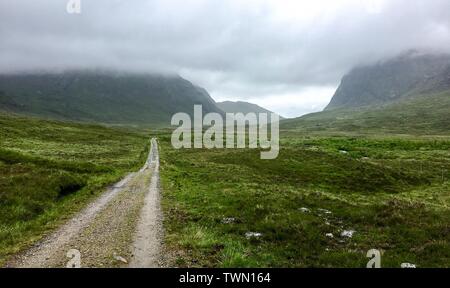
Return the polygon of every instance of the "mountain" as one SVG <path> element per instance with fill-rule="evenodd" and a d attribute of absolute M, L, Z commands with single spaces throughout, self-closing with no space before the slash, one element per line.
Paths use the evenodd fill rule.
<path fill-rule="evenodd" d="M 72 71 L 60 73 L 43 73 L 12 75 L 0 75 L 0 109 L 17 113 L 27 114 L 59 119 L 108 123 L 141 124 L 151 124 L 170 125 L 171 116 L 178 112 L 184 112 L 192 114 L 194 104 L 201 104 L 205 113 L 213 112 L 224 113 L 216 106 L 214 101 L 205 90 L 178 76 L 90 71 Z"/>
<path fill-rule="evenodd" d="M 269 113 L 267 114 L 273 113 L 273 112 L 266 109 L 255 104 L 250 103 L 241 101 L 234 102 L 232 101 L 223 101 L 225 102 L 220 102 L 216 103 L 217 107 L 219 108 L 226 113 L 241 113 L 245 114 L 250 113 L 252 112 L 257 114 L 260 113 Z M 280 119 L 284 119 L 284 118 L 280 116 Z"/>
<path fill-rule="evenodd" d="M 389 103 L 420 94 L 425 95 L 430 93 L 443 91 L 450 88 L 450 55 L 444 54 L 422 54 L 414 50 L 397 57 L 368 66 L 358 67 L 343 77 L 341 82 L 331 101 L 325 110 L 340 108 L 371 106 Z"/>
<path fill-rule="evenodd" d="M 356 68 L 343 77 L 340 85 L 331 101 L 324 111 L 303 116 L 303 117 L 282 121 L 281 129 L 303 131 L 309 133 L 318 132 L 353 133 L 362 134 L 371 133 L 386 134 L 448 135 L 450 130 L 450 55 L 440 55 L 420 54 L 416 52 L 410 52 L 398 57 L 370 66 Z"/>

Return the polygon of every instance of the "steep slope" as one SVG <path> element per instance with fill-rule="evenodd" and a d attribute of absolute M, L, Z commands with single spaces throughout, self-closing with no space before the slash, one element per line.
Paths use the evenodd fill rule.
<path fill-rule="evenodd" d="M 0 109 L 19 113 L 23 113 L 53 118 L 81 121 L 91 121 L 109 123 L 125 123 L 170 125 L 171 116 L 178 112 L 193 113 L 193 104 L 202 104 L 205 112 L 222 112 L 215 105 L 214 101 L 205 90 L 178 76 L 149 75 L 91 71 L 73 71 L 59 74 L 47 74 L 0 75 Z"/>
<path fill-rule="evenodd" d="M 354 69 L 348 74 L 343 77 L 341 83 L 331 101 L 325 110 L 329 110 L 339 108 L 346 108 L 378 105 L 396 101 L 400 99 L 420 94 L 427 95 L 431 92 L 439 92 L 444 90 L 450 88 L 450 55 L 442 54 L 438 55 L 432 54 L 421 54 L 417 52 L 410 52 L 400 56 L 371 66 L 359 67 Z"/>
<path fill-rule="evenodd" d="M 218 102 L 217 105 L 221 110 L 227 113 L 244 113 L 244 114 L 253 112 L 254 113 L 269 113 L 267 114 L 273 113 L 273 112 L 255 104 L 247 102 L 239 101 L 234 102 L 232 101 L 226 101 L 222 102 Z M 280 120 L 284 118 L 280 116 Z"/>
<path fill-rule="evenodd" d="M 401 99 L 395 102 L 373 107 L 347 108 L 336 109 L 310 114 L 299 118 L 287 120 L 281 122 L 281 129 L 304 131 L 307 132 L 329 132 L 380 133 L 427 135 L 450 135 L 450 90 L 442 92 L 422 94 Z"/>

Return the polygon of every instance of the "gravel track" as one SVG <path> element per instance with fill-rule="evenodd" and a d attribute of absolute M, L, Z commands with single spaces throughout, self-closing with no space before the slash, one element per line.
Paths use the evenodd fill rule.
<path fill-rule="evenodd" d="M 162 232 L 162 213 L 160 207 L 159 176 L 159 157 L 156 140 L 152 139 L 152 147 L 156 147 L 152 151 L 150 165 L 150 169 L 152 169 L 152 175 L 150 187 L 144 200 L 144 205 L 137 227 L 133 248 L 133 257 L 129 267 L 160 267 L 161 259 Z"/>
<path fill-rule="evenodd" d="M 121 181 L 110 188 L 97 199 L 52 234 L 29 249 L 13 258 L 6 267 L 29 267 L 33 268 L 48 267 L 65 267 L 70 259 L 66 256 L 69 250 L 75 249 L 80 252 L 81 267 L 158 267 L 160 262 L 163 230 L 162 225 L 162 219 L 159 201 L 160 197 L 159 184 L 159 158 L 157 140 L 153 139 L 148 159 L 142 169 L 135 173 L 129 174 Z"/>

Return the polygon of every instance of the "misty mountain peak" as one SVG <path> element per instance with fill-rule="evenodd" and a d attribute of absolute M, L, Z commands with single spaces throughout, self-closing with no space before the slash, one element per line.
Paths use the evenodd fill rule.
<path fill-rule="evenodd" d="M 373 65 L 356 67 L 343 77 L 341 82 L 326 110 L 338 108 L 351 107 L 357 107 L 383 104 L 389 102 L 395 101 L 402 98 L 417 95 L 426 92 L 436 92 L 444 90 L 448 88 L 448 78 L 450 71 L 450 54 L 428 54 L 415 50 L 411 50 L 396 57 L 379 62 Z"/>

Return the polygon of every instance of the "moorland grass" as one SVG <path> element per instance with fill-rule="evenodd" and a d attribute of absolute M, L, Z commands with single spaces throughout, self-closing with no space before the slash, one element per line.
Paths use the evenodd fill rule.
<path fill-rule="evenodd" d="M 247 149 L 186 149 L 176 150 L 171 147 L 169 135 L 160 137 L 161 147 L 161 174 L 164 194 L 163 205 L 165 213 L 166 245 L 174 253 L 174 265 L 197 267 L 365 267 L 368 260 L 365 255 L 370 248 L 382 250 L 382 267 L 399 267 L 402 262 L 414 263 L 419 267 L 450 267 L 450 139 L 445 137 L 411 137 L 393 135 L 333 136 L 327 134 L 312 136 L 296 131 L 282 131 L 280 156 L 274 160 L 259 160 L 259 151 Z M 344 230 L 356 230 L 352 238 L 340 236 Z M 248 237 L 248 232 L 262 233 L 260 237 Z"/>
<path fill-rule="evenodd" d="M 149 139 L 145 132 L 115 128 L 109 128 L 97 125 L 52 121 L 1 113 L 0 118 L 0 264 L 4 262 L 8 256 L 25 248 L 59 225 L 103 191 L 106 186 L 117 181 L 129 171 L 136 170 L 144 163 L 149 149 Z"/>
<path fill-rule="evenodd" d="M 399 267 L 402 262 L 414 263 L 419 267 L 448 267 L 450 262 L 450 138 L 444 134 L 434 135 L 398 135 L 385 131 L 377 130 L 370 133 L 338 130 L 309 132 L 296 128 L 282 131 L 280 156 L 274 160 L 260 160 L 259 150 L 241 149 L 189 149 L 175 150 L 170 145 L 170 130 L 152 131 L 160 142 L 161 177 L 166 235 L 165 243 L 177 266 L 212 267 L 365 267 L 367 250 L 375 248 L 382 250 L 382 267 Z M 0 113 L 0 261 L 37 240 L 67 219 L 102 191 L 106 185 L 118 180 L 128 171 L 137 169 L 143 162 L 148 152 L 148 136 L 145 130 L 110 128 L 94 125 L 42 120 Z M 339 235 L 345 230 L 356 230 L 352 238 Z M 259 237 L 251 236 L 248 232 L 262 233 Z"/>

